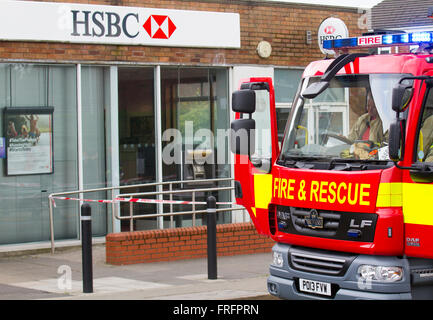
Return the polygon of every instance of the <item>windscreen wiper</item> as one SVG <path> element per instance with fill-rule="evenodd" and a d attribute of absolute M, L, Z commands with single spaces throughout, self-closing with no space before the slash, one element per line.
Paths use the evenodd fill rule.
<path fill-rule="evenodd" d="M 329 161 L 329 157 L 326 157 L 322 155 L 318 154 L 314 154 L 302 155 L 300 152 L 299 154 L 293 155 L 283 154 L 282 156 L 282 160 L 286 160 L 303 161 L 311 161 L 318 160 L 325 161 Z"/>
<path fill-rule="evenodd" d="M 283 155 L 282 158 L 281 164 L 287 167 L 297 168 L 304 169 L 310 169 L 315 167 L 314 163 L 310 163 L 315 161 L 324 162 L 329 161 L 329 158 L 320 155 L 302 156 L 298 155 L 300 156 Z"/>
<path fill-rule="evenodd" d="M 359 171 L 365 170 L 369 167 L 368 166 L 367 164 L 361 164 L 363 163 L 356 165 L 357 164 L 343 163 L 337 163 L 333 161 L 331 161 L 328 169 L 330 170 L 341 171 L 350 171 L 354 170 Z"/>
<path fill-rule="evenodd" d="M 370 160 L 364 159 L 366 160 L 358 159 L 347 159 L 335 158 L 337 159 L 332 159 L 329 166 L 329 170 L 344 171 L 350 171 L 354 170 L 358 171 L 367 170 L 371 168 L 371 166 L 378 165 L 385 166 L 383 165 L 388 165 L 390 161 L 382 160 L 374 160 L 368 159 Z"/>

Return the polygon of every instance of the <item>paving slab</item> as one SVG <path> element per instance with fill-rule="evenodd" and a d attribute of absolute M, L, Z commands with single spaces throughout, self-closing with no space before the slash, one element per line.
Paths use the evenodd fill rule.
<path fill-rule="evenodd" d="M 266 253 L 222 257 L 218 257 L 217 264 L 218 278 L 214 280 L 207 279 L 207 259 L 197 259 L 168 262 L 146 263 L 132 265 L 114 266 L 105 263 L 105 245 L 100 244 L 92 246 L 93 256 L 93 293 L 82 293 L 82 275 L 81 248 L 73 248 L 54 253 L 42 253 L 0 257 L 0 300 L 13 299 L 24 299 L 35 300 L 40 299 L 71 300 L 208 300 L 245 299 L 257 297 L 272 297 L 267 293 L 266 282 L 271 255 Z"/>

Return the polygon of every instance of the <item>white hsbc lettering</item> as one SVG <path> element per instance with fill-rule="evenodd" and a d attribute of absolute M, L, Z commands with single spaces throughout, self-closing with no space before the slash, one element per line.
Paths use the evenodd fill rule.
<path fill-rule="evenodd" d="M 324 35 L 319 37 L 320 41 L 320 44 L 323 44 L 323 41 L 328 40 L 332 40 L 342 38 L 342 36 L 340 35 Z"/>
<path fill-rule="evenodd" d="M 139 24 L 139 17 L 138 13 L 129 13 L 122 16 L 114 12 L 94 11 L 96 12 L 87 11 L 71 10 L 72 16 L 73 31 L 70 35 L 75 36 L 102 37 L 120 37 L 122 34 L 129 38 L 136 38 L 139 34 L 138 28 Z M 137 27 L 131 27 L 135 25 Z"/>

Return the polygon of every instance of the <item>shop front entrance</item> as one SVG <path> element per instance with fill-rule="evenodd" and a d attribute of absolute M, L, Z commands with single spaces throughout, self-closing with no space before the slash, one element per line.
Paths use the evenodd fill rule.
<path fill-rule="evenodd" d="M 156 131 L 155 78 L 155 69 L 151 67 L 118 67 L 119 127 L 119 159 L 120 185 L 133 185 L 159 182 L 157 176 L 162 177 L 162 181 L 198 180 L 230 177 L 230 170 L 228 146 L 228 130 L 229 119 L 228 96 L 228 70 L 223 68 L 193 68 L 177 67 L 160 67 L 160 94 L 161 132 Z M 150 214 L 159 211 L 156 204 L 135 203 L 132 209 L 128 204 L 121 204 L 121 214 L 125 216 L 130 215 L 132 210 L 134 215 Z M 121 230 L 134 230 L 153 229 L 158 227 L 157 219 L 142 219 L 135 221 L 132 229 L 128 220 L 122 221 Z M 189 226 L 193 224 L 192 216 L 177 216 L 174 227 Z M 157 134 L 162 142 L 162 167 L 155 162 Z M 128 189 L 128 193 L 153 192 L 157 187 L 140 187 L 133 190 Z M 227 201 L 230 197 L 229 192 L 219 192 L 215 195 L 222 201 Z M 191 193 L 174 195 L 174 199 L 191 199 Z M 197 188 L 223 186 L 212 183 L 203 183 L 194 187 Z M 219 216 L 219 222 L 230 221 L 230 213 Z M 207 193 L 196 193 L 196 201 L 204 201 Z M 195 225 L 204 224 L 201 216 L 193 220 Z M 192 207 L 182 208 L 175 206 L 174 211 L 189 211 Z M 185 183 L 174 187 L 187 189 L 192 186 Z M 170 226 L 169 217 L 163 221 L 163 228 Z M 157 175 L 158 167 L 162 169 L 162 175 Z M 200 161 L 195 157 L 199 152 Z M 167 211 L 167 205 L 162 210 Z"/>

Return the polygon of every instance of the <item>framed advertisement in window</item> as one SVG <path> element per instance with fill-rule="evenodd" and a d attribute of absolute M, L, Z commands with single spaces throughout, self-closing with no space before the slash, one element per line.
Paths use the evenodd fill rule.
<path fill-rule="evenodd" d="M 4 134 L 6 142 L 6 175 L 50 174 L 54 172 L 53 135 L 53 117 L 54 107 L 17 107 L 9 108 L 4 108 Z"/>

